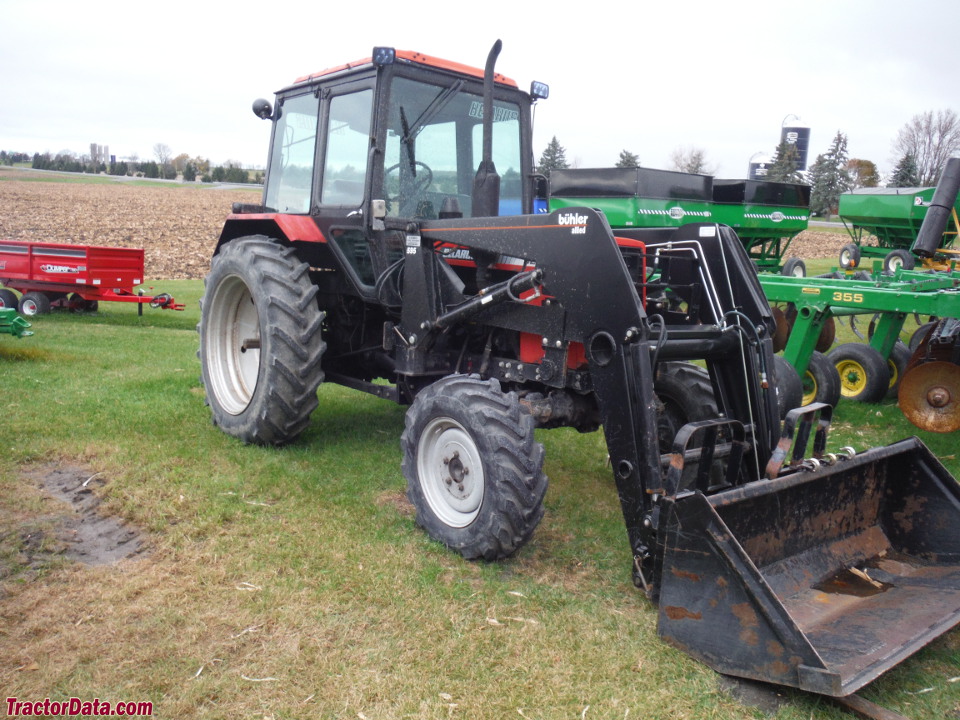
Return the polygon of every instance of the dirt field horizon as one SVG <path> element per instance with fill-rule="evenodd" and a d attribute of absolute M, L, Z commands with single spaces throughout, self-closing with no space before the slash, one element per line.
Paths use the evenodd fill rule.
<path fill-rule="evenodd" d="M 207 273 L 211 257 L 223 224 L 234 202 L 258 202 L 259 194 L 255 188 L 239 189 L 171 183 L 167 186 L 126 183 L 42 182 L 30 170 L 4 169 L 0 185 L 0 239 L 140 248 L 145 249 L 145 275 L 152 279 L 202 279 Z M 836 257 L 841 246 L 850 240 L 844 235 L 807 229 L 793 240 L 788 252 L 805 260 Z"/>

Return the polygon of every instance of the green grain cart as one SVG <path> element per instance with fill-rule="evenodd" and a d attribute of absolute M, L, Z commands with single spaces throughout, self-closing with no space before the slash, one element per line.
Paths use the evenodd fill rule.
<path fill-rule="evenodd" d="M 604 213 L 613 228 L 671 228 L 695 222 L 717 222 L 734 228 L 754 263 L 762 270 L 794 275 L 805 275 L 805 267 L 799 258 L 784 259 L 791 240 L 808 227 L 809 187 L 805 185 L 746 180 L 715 179 L 711 176 L 638 167 L 632 168 L 577 169 L 553 170 L 550 176 L 549 211 L 586 205 Z"/>
<path fill-rule="evenodd" d="M 843 246 L 839 258 L 840 266 L 846 269 L 857 267 L 862 258 L 883 259 L 883 270 L 888 271 L 901 267 L 912 269 L 917 261 L 911 250 L 937 189 L 933 187 L 914 188 L 864 188 L 841 194 L 839 202 L 839 215 L 853 241 Z M 943 256 L 951 255 L 957 238 L 960 201 L 960 196 L 954 200 L 950 221 L 939 243 L 939 254 Z"/>

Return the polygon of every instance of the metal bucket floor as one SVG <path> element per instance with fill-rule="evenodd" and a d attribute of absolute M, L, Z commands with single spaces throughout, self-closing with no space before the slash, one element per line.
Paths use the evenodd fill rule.
<path fill-rule="evenodd" d="M 960 621 L 960 569 L 955 566 L 923 566 L 908 558 L 884 556 L 874 558 L 861 566 L 866 577 L 848 569 L 818 585 L 783 600 L 784 605 L 799 628 L 817 651 L 827 669 L 847 679 L 848 683 L 862 684 L 871 680 L 888 667 L 907 657 Z"/>

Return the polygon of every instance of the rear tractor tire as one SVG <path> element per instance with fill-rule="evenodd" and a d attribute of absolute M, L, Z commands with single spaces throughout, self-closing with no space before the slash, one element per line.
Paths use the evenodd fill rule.
<path fill-rule="evenodd" d="M 881 401 L 888 392 L 890 384 L 890 371 L 886 361 L 876 350 L 868 345 L 853 342 L 842 344 L 833 349 L 827 356 L 831 363 L 835 366 L 840 379 L 841 396 L 860 402 L 875 403 Z"/>
<path fill-rule="evenodd" d="M 297 258 L 295 251 L 265 236 L 246 236 L 225 244 L 213 259 L 201 303 L 199 356 L 207 403 L 211 409 L 213 423 L 229 434 L 251 444 L 278 445 L 293 441 L 309 424 L 309 416 L 318 404 L 317 390 L 322 381 L 321 358 L 326 346 L 321 337 L 322 314 L 316 300 L 317 287 L 310 281 L 308 265 Z"/>
<path fill-rule="evenodd" d="M 416 522 L 433 538 L 469 559 L 497 560 L 513 554 L 528 541 L 543 515 L 543 499 L 549 481 L 543 471 L 544 447 L 534 440 L 535 419 L 522 407 L 516 394 L 503 392 L 497 380 L 483 380 L 477 375 L 456 375 L 441 379 L 419 392 L 406 414 L 405 429 L 401 439 L 403 453 L 402 470 L 408 482 L 408 496 L 416 511 Z"/>

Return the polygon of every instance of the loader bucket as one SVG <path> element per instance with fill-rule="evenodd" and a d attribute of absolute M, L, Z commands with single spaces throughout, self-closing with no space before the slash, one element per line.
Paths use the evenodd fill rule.
<path fill-rule="evenodd" d="M 911 438 L 809 471 L 797 471 L 772 480 L 757 481 L 709 496 L 694 492 L 674 499 L 661 526 L 662 557 L 658 629 L 662 638 L 721 673 L 794 687 L 839 698 L 854 692 L 960 622 L 960 491 L 954 479 L 919 439 Z"/>

